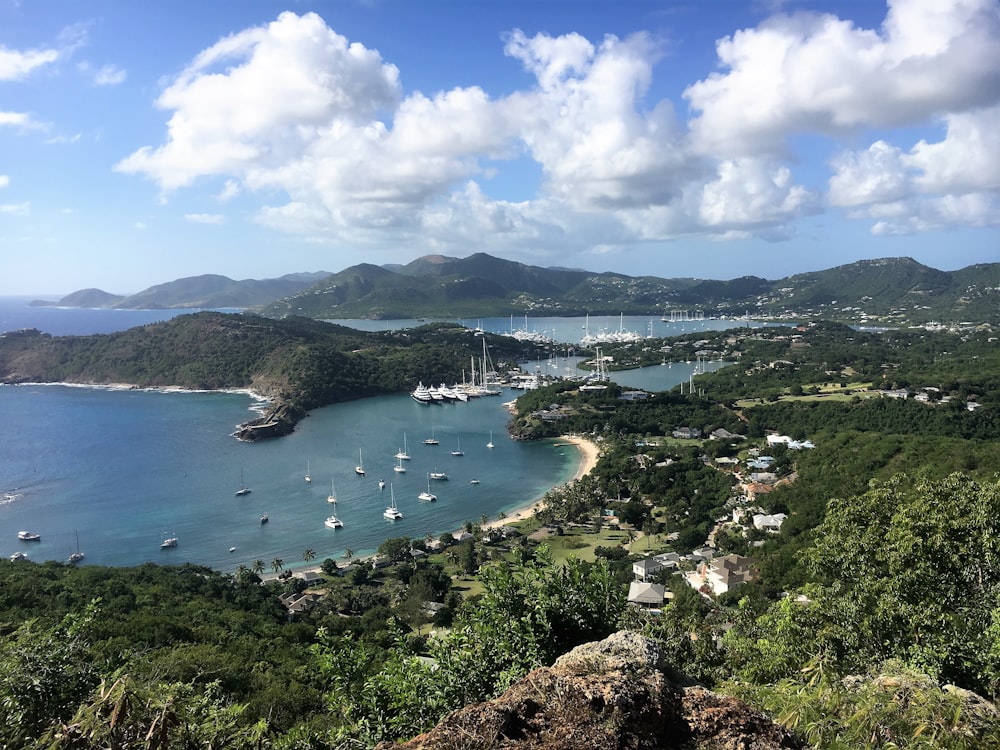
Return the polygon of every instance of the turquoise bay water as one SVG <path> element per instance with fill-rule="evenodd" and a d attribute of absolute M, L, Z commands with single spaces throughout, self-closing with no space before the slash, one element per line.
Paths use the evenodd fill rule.
<path fill-rule="evenodd" d="M 241 394 L 115 391 L 54 386 L 0 386 L 0 412 L 6 417 L 0 465 L 0 554 L 23 551 L 33 560 L 66 559 L 78 542 L 87 563 L 109 565 L 193 562 L 224 570 L 281 557 L 287 568 L 303 564 L 303 550 L 314 549 L 317 559 L 340 558 L 346 548 L 365 555 L 390 536 L 423 537 L 453 531 L 465 523 L 522 506 L 573 475 L 580 459 L 576 449 L 544 443 L 513 442 L 506 435 L 507 412 L 500 403 L 511 395 L 440 406 L 421 406 L 405 395 L 366 399 L 316 410 L 288 437 L 252 444 L 238 442 L 229 435 L 236 423 L 249 417 L 250 398 Z M 450 480 L 430 482 L 438 502 L 418 502 L 417 495 L 427 487 L 427 471 L 447 471 Z M 331 531 L 323 520 L 335 509 L 326 501 L 334 481 L 339 515 L 346 527 Z M 381 516 L 390 499 L 390 485 L 404 519 L 391 523 Z M 405 461 L 406 473 L 394 472 L 395 454 L 403 446 L 404 430 L 411 461 Z M 42 542 L 19 542 L 15 533 L 22 529 L 40 533 Z M 179 538 L 178 547 L 161 551 L 159 544 L 167 535 Z M 236 498 L 241 472 L 252 494 Z M 360 452 L 367 473 L 363 479 L 355 474 Z M 432 447 L 421 442 L 433 434 L 441 443 Z M 464 457 L 450 455 L 460 444 Z M 379 477 L 387 481 L 385 490 L 378 489 Z M 303 481 L 308 466 L 313 482 Z"/>
<path fill-rule="evenodd" d="M 422 407 L 404 394 L 361 400 L 315 410 L 290 436 L 251 445 L 230 437 L 235 425 L 252 417 L 253 402 L 246 394 L 119 391 L 58 386 L 0 386 L 0 555 L 24 552 L 33 560 L 65 560 L 78 544 L 86 563 L 121 566 L 150 562 L 203 564 L 223 571 L 281 557 L 286 567 L 303 566 L 302 551 L 313 549 L 317 560 L 340 557 L 347 548 L 366 555 L 388 537 L 437 535 L 527 504 L 573 475 L 579 461 L 577 450 L 548 443 L 517 443 L 506 438 L 507 413 L 501 405 L 519 392 L 457 404 Z M 58 336 L 108 332 L 172 317 L 181 311 L 71 310 L 27 307 L 27 299 L 0 298 L 0 331 L 31 326 Z M 658 335 L 733 327 L 736 321 L 664 323 L 646 318 L 591 319 L 528 319 L 527 327 L 574 343 L 589 323 L 591 332 L 623 328 Z M 622 385 L 659 390 L 687 381 L 694 365 L 677 363 L 612 374 Z M 381 517 L 391 491 L 377 489 L 380 476 L 390 483 L 404 519 L 392 523 Z M 427 471 L 448 471 L 451 480 L 431 484 L 437 503 L 418 502 L 417 495 L 427 487 Z M 332 479 L 336 482 L 337 512 L 346 527 L 332 531 L 322 523 L 334 509 L 326 502 Z M 340 321 L 367 330 L 415 325 L 420 321 Z M 405 475 L 392 471 L 405 431 L 411 457 Z M 498 318 L 460 322 L 506 333 L 511 321 Z M 21 543 L 15 536 L 20 529 L 40 533 L 41 542 Z M 178 537 L 178 547 L 161 551 L 159 544 L 166 537 Z M 241 472 L 252 494 L 236 498 Z M 360 450 L 367 473 L 363 480 L 354 474 Z M 421 442 L 433 433 L 441 443 L 434 448 Z M 552 367 L 564 368 L 573 361 L 556 358 Z M 460 442 L 464 457 L 450 455 Z M 513 319 L 514 328 L 525 328 L 524 320 Z M 303 481 L 308 466 L 313 482 Z"/>

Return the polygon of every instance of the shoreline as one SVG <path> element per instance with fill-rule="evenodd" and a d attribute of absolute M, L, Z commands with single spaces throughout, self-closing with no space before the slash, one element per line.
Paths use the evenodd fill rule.
<path fill-rule="evenodd" d="M 592 440 L 580 436 L 568 435 L 563 435 L 556 439 L 555 447 L 561 444 L 575 446 L 580 454 L 580 462 L 575 473 L 570 479 L 556 487 L 576 481 L 589 474 L 597 464 L 599 457 L 599 447 Z M 516 509 L 505 517 L 492 520 L 483 525 L 483 529 L 497 529 L 509 524 L 526 520 L 537 514 L 542 505 L 542 498 L 538 498 Z"/>
<path fill-rule="evenodd" d="M 561 435 L 553 445 L 565 444 L 575 446 L 580 454 L 580 461 L 573 476 L 565 482 L 553 486 L 553 489 L 578 480 L 587 475 L 593 470 L 599 460 L 600 450 L 598 445 L 588 438 L 572 435 Z M 491 520 L 481 527 L 485 530 L 497 529 L 509 524 L 531 519 L 542 507 L 542 498 L 538 498 L 518 508 L 503 518 Z M 285 569 L 292 571 L 293 576 L 297 573 L 322 573 L 320 565 L 312 564 L 307 566 L 291 567 Z M 340 560 L 335 561 L 342 568 L 350 565 L 357 561 L 368 561 L 375 555 L 355 556 L 343 566 Z M 260 576 L 262 582 L 272 582 L 279 579 L 279 574 L 263 572 Z"/>

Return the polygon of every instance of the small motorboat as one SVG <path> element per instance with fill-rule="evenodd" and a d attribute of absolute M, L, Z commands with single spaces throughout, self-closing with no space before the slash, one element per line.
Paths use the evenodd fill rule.
<path fill-rule="evenodd" d="M 17 535 L 19 540 L 26 541 L 40 541 L 40 534 L 34 533 L 27 531 L 19 531 Z"/>
<path fill-rule="evenodd" d="M 178 539 L 175 537 L 171 537 L 163 540 L 161 544 L 161 549 L 166 549 L 173 548 L 177 547 L 178 543 Z"/>
<path fill-rule="evenodd" d="M 260 517 L 260 522 L 263 526 L 263 524 L 267 524 L 269 521 L 269 517 L 266 513 Z"/>

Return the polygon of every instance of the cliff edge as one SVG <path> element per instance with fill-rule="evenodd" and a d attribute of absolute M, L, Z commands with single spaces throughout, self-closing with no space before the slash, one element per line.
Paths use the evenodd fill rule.
<path fill-rule="evenodd" d="M 795 737 L 764 715 L 741 702 L 698 687 L 681 687 L 669 679 L 657 644 L 637 634 L 623 631 L 596 643 L 582 645 L 557 660 L 553 667 L 536 669 L 494 700 L 461 708 L 446 716 L 436 728 L 403 744 L 382 743 L 375 750 L 481 750 L 505 748 L 524 750 L 765 750 L 805 747 Z"/>

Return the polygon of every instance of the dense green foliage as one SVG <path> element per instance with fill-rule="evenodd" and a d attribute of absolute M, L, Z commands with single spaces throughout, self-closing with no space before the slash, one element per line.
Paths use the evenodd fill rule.
<path fill-rule="evenodd" d="M 552 548 L 581 549 L 581 531 L 595 540 L 591 563 L 569 554 L 565 562 L 524 536 L 496 537 L 470 521 L 471 538 L 434 554 L 430 540 L 389 539 L 378 549 L 385 566 L 323 561 L 325 595 L 313 608 L 290 619 L 276 595 L 303 589 L 303 582 L 285 577 L 261 586 L 258 569 L 225 576 L 197 567 L 112 569 L 0 562 L 0 746 L 72 748 L 125 747 L 364 747 L 417 734 L 465 703 L 495 696 L 516 680 L 575 646 L 628 626 L 657 639 L 677 674 L 728 690 L 764 708 L 819 748 L 978 748 L 1000 742 L 1000 716 L 991 701 L 1000 695 L 1000 456 L 997 346 L 988 333 L 862 333 L 823 323 L 809 328 L 726 332 L 716 342 L 741 356 L 739 366 L 696 378 L 703 394 L 661 393 L 639 401 L 621 400 L 618 387 L 583 394 L 572 382 L 550 385 L 520 397 L 512 428 L 524 438 L 580 431 L 600 445 L 600 459 L 592 474 L 546 493 L 541 513 L 522 530 L 546 526 Z M 754 556 L 760 577 L 718 597 L 705 597 L 668 569 L 658 575 L 674 595 L 671 603 L 655 616 L 624 605 L 632 561 L 660 551 L 690 552 L 711 540 L 719 551 Z M 313 362 L 356 369 L 379 383 L 375 360 L 394 362 L 391 369 L 446 367 L 448 347 L 461 348 L 461 329 L 428 327 L 391 336 L 361 337 L 349 348 L 311 341 L 321 352 L 295 360 L 283 377 L 305 376 L 320 393 L 335 394 L 342 384 Z M 779 533 L 769 534 L 733 519 L 733 510 L 788 513 Z M 748 499 L 748 461 L 767 452 L 772 491 Z M 877 396 L 871 384 L 934 390 L 925 404 Z M 764 442 L 771 432 L 809 439 L 815 447 L 799 450 Z M 697 342 L 687 337 L 667 345 L 681 350 Z M 721 427 L 737 437 L 706 438 Z M 615 540 L 604 530 L 613 517 Z"/>
<path fill-rule="evenodd" d="M 752 276 L 726 281 L 660 278 L 531 266 L 477 253 L 465 258 L 426 257 L 394 270 L 362 263 L 332 275 L 303 292 L 287 296 L 264 308 L 265 314 L 279 316 L 292 314 L 320 318 L 412 318 L 422 316 L 498 316 L 531 314 L 568 316 L 575 315 L 659 314 L 666 309 L 699 310 L 725 316 L 740 316 L 748 310 L 774 315 L 816 316 L 866 321 L 872 318 L 900 322 L 925 322 L 931 320 L 997 322 L 997 290 L 1000 286 L 1000 264 L 986 264 L 954 272 L 942 272 L 922 265 L 906 257 L 861 262 L 772 281 Z"/>

